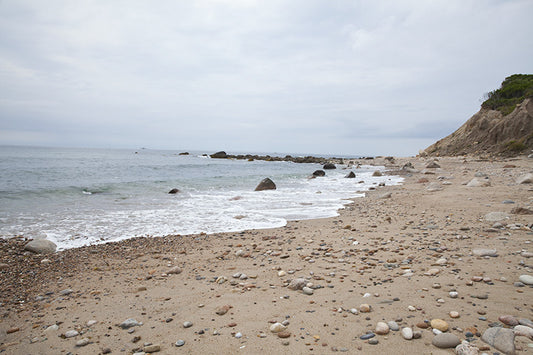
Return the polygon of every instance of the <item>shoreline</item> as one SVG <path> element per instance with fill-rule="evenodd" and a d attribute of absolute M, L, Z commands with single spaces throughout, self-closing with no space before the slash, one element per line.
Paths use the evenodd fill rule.
<path fill-rule="evenodd" d="M 531 185 L 513 183 L 519 176 L 531 171 L 531 161 L 526 158 L 496 159 L 492 162 L 471 157 L 437 159 L 442 168 L 425 168 L 432 158 L 398 158 L 392 169 L 411 161 L 417 171 L 406 172 L 402 185 L 382 187 L 356 199 L 339 211 L 339 216 L 315 220 L 289 221 L 286 227 L 204 235 L 139 238 L 66 250 L 50 255 L 35 255 L 24 252 L 16 240 L 1 243 L 2 269 L 0 333 L 0 349 L 10 353 L 58 353 L 62 351 L 77 353 L 132 352 L 157 344 L 163 353 L 257 353 L 269 350 L 280 353 L 332 353 L 338 351 L 373 353 L 408 352 L 415 353 L 452 353 L 431 345 L 433 337 L 431 329 L 423 328 L 424 320 L 442 319 L 450 325 L 448 332 L 464 340 L 467 329 L 474 327 L 481 334 L 503 314 L 533 320 L 533 287 L 514 287 L 520 275 L 533 273 L 529 253 L 533 252 L 532 215 L 510 214 L 512 207 L 532 208 Z M 394 321 L 402 328 L 409 327 L 422 334 L 420 339 L 405 340 L 398 330 L 375 336 L 379 343 L 375 345 L 359 338 L 381 321 Z M 482 219 L 488 212 L 508 212 L 507 228 L 494 228 Z M 290 280 L 303 277 L 311 283 L 312 296 L 287 288 Z M 474 178 L 477 171 L 487 174 L 492 186 L 467 188 L 463 183 Z M 144 324 L 131 333 L 116 326 L 130 317 Z M 289 334 L 285 339 L 270 331 L 271 324 L 286 321 Z M 495 248 L 498 252 L 496 257 L 475 257 L 473 248 Z M 514 344 L 527 353 L 532 340 L 517 335 Z M 473 345 L 488 346 L 474 333 Z M 224 305 L 232 305 L 223 316 L 215 312 Z M 71 338 L 60 337 L 73 329 L 80 334 Z M 174 344 L 179 338 L 186 342 L 179 350 Z M 458 311 L 460 318 L 450 318 L 449 311 Z M 371 312 L 363 313 L 364 304 L 371 305 Z M 187 320 L 193 324 L 189 329 L 182 326 Z M 434 275 L 424 275 L 433 269 L 440 269 Z M 451 298 L 448 292 L 458 292 L 458 298 Z M 515 204 L 502 204 L 503 200 L 513 200 Z M 85 337 L 88 344 L 76 346 Z M 57 331 L 49 327 L 59 323 Z M 436 191 L 427 190 L 433 183 Z"/>

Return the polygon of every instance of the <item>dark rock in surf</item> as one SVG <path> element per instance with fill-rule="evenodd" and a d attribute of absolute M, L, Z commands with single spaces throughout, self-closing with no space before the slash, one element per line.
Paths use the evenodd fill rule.
<path fill-rule="evenodd" d="M 215 153 L 209 156 L 212 158 L 223 159 L 225 159 L 229 156 L 224 151 L 220 151 Z"/>
<path fill-rule="evenodd" d="M 266 178 L 262 180 L 255 189 L 255 191 L 271 190 L 275 190 L 276 189 L 276 185 L 275 184 L 271 179 L 267 178 Z"/>
<path fill-rule="evenodd" d="M 314 171 L 312 175 L 316 177 L 322 177 L 326 175 L 325 171 L 321 170 L 318 170 Z"/>
<path fill-rule="evenodd" d="M 354 172 L 352 171 L 351 171 L 344 177 L 347 178 L 355 178 L 356 176 Z"/>
<path fill-rule="evenodd" d="M 327 169 L 325 170 L 332 169 L 336 169 L 336 166 L 332 163 L 326 163 L 323 167 L 323 169 Z"/>
<path fill-rule="evenodd" d="M 171 189 L 168 193 L 169 194 L 178 194 L 176 193 L 180 192 L 180 190 L 176 188 Z"/>

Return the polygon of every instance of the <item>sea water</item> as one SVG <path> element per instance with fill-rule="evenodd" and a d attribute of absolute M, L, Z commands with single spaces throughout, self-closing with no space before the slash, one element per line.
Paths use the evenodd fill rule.
<path fill-rule="evenodd" d="M 383 182 L 389 185 L 401 183 L 402 178 L 394 176 L 373 177 L 371 173 L 384 167 L 364 166 L 351 168 L 358 176 L 354 179 L 343 178 L 350 170 L 345 165 L 328 171 L 326 176 L 313 179 L 308 178 L 321 165 L 282 162 L 212 159 L 202 152 L 180 155 L 178 151 L 53 148 L 15 147 L 0 146 L 0 237 L 8 238 L 21 235 L 28 238 L 47 238 L 63 249 L 142 236 L 161 236 L 175 234 L 217 233 L 284 226 L 289 220 L 297 220 L 332 217 L 355 197 L 362 197 L 368 189 Z M 277 190 L 253 191 L 258 183 L 267 176 L 277 184 Z M 176 194 L 168 194 L 173 187 L 181 190 Z"/>

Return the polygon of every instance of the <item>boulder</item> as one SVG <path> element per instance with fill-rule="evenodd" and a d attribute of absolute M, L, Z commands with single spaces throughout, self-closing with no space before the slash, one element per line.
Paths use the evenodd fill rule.
<path fill-rule="evenodd" d="M 533 174 L 529 173 L 520 177 L 516 180 L 517 184 L 529 184 L 533 183 Z"/>
<path fill-rule="evenodd" d="M 221 151 L 215 153 L 209 156 L 212 158 L 222 159 L 226 159 L 228 157 L 226 153 L 227 152 Z"/>
<path fill-rule="evenodd" d="M 25 250 L 38 254 L 46 254 L 53 253 L 55 252 L 57 248 L 56 244 L 48 240 L 44 239 L 35 239 L 26 244 L 24 248 Z"/>
<path fill-rule="evenodd" d="M 271 190 L 275 190 L 276 188 L 276 186 L 274 182 L 269 178 L 265 178 L 259 183 L 255 189 L 255 191 Z"/>
<path fill-rule="evenodd" d="M 352 171 L 351 171 L 344 177 L 347 178 L 355 178 L 356 176 L 354 172 Z"/>
<path fill-rule="evenodd" d="M 327 170 L 330 169 L 336 169 L 336 166 L 332 163 L 326 163 L 323 167 L 323 169 Z"/>
<path fill-rule="evenodd" d="M 440 165 L 434 161 L 432 162 L 430 162 L 426 167 L 426 168 L 435 169 L 440 168 Z"/>
<path fill-rule="evenodd" d="M 515 333 L 510 329 L 498 327 L 494 327 L 486 330 L 482 335 L 481 340 L 500 351 L 506 354 L 515 354 L 515 347 L 514 343 Z"/>
<path fill-rule="evenodd" d="M 314 171 L 312 175 L 316 177 L 322 177 L 326 175 L 325 172 L 326 171 L 321 170 L 317 170 L 315 171 Z"/>
<path fill-rule="evenodd" d="M 168 193 L 169 194 L 177 194 L 180 190 L 176 188 L 171 189 Z"/>

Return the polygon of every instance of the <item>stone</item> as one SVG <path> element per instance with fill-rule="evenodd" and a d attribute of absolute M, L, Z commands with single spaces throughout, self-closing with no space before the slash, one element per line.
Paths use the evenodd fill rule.
<path fill-rule="evenodd" d="M 487 256 L 494 257 L 498 256 L 497 250 L 495 249 L 491 249 L 477 248 L 472 250 L 473 255 L 476 256 L 482 257 Z"/>
<path fill-rule="evenodd" d="M 379 342 L 380 341 L 376 338 L 373 338 L 369 339 L 368 343 L 372 345 L 377 345 Z"/>
<path fill-rule="evenodd" d="M 303 287 L 302 290 L 303 293 L 307 295 L 313 295 L 314 292 L 312 288 L 308 287 Z"/>
<path fill-rule="evenodd" d="M 523 283 L 524 284 L 529 285 L 533 285 L 533 276 L 531 275 L 524 274 L 519 276 L 519 281 Z"/>
<path fill-rule="evenodd" d="M 215 153 L 210 155 L 211 158 L 222 159 L 224 159 L 228 157 L 226 153 L 227 152 L 221 151 Z"/>
<path fill-rule="evenodd" d="M 380 172 L 382 171 L 377 170 L 373 172 L 372 176 L 376 177 L 380 177 L 384 175 Z"/>
<path fill-rule="evenodd" d="M 434 161 L 430 162 L 426 167 L 427 168 L 433 169 L 440 168 L 440 165 Z"/>
<path fill-rule="evenodd" d="M 361 336 L 360 335 L 360 339 L 365 340 L 371 339 L 371 338 L 375 337 L 375 334 L 371 332 L 365 334 Z"/>
<path fill-rule="evenodd" d="M 141 323 L 132 318 L 129 319 L 128 319 L 119 324 L 118 326 L 123 329 L 127 329 L 135 326 L 139 326 L 143 324 Z"/>
<path fill-rule="evenodd" d="M 324 177 L 326 174 L 324 170 L 317 170 L 312 173 L 312 176 L 317 177 Z"/>
<path fill-rule="evenodd" d="M 146 353 L 151 353 L 158 352 L 162 349 L 161 348 L 159 344 L 151 344 L 153 345 L 148 345 L 143 348 L 143 351 Z"/>
<path fill-rule="evenodd" d="M 488 179 L 480 179 L 474 178 L 465 185 L 468 187 L 488 187 L 492 185 Z"/>
<path fill-rule="evenodd" d="M 385 335 L 389 333 L 390 329 L 388 325 L 384 322 L 378 322 L 375 329 L 375 333 L 379 335 Z"/>
<path fill-rule="evenodd" d="M 432 341 L 432 344 L 437 347 L 445 349 L 446 348 L 454 348 L 461 343 L 461 341 L 455 334 L 447 333 L 436 334 Z"/>
<path fill-rule="evenodd" d="M 344 177 L 347 178 L 355 178 L 356 176 L 354 172 L 352 171 L 351 171 Z"/>
<path fill-rule="evenodd" d="M 46 333 L 53 331 L 57 331 L 59 328 L 60 327 L 56 324 L 52 324 L 54 325 L 51 325 L 44 330 L 45 334 Z"/>
<path fill-rule="evenodd" d="M 386 192 L 381 194 L 378 196 L 378 199 L 387 199 L 392 197 L 392 193 L 390 192 Z"/>
<path fill-rule="evenodd" d="M 287 331 L 288 330 L 284 330 L 277 333 L 277 334 L 279 338 L 284 338 L 282 339 L 289 338 L 291 336 L 291 332 Z"/>
<path fill-rule="evenodd" d="M 193 323 L 189 321 L 185 321 L 183 324 L 184 329 L 185 328 L 188 328 L 193 326 Z"/>
<path fill-rule="evenodd" d="M 529 327 L 532 328 L 533 328 L 533 321 L 530 320 L 526 318 L 521 318 L 518 320 L 520 325 L 524 325 Z"/>
<path fill-rule="evenodd" d="M 517 184 L 529 184 L 533 183 L 533 174 L 531 173 L 529 173 L 525 175 L 519 177 L 516 181 Z"/>
<path fill-rule="evenodd" d="M 509 215 L 507 213 L 503 212 L 490 212 L 484 216 L 484 220 L 488 222 L 499 222 L 509 219 Z"/>
<path fill-rule="evenodd" d="M 21 330 L 20 329 L 19 327 L 13 327 L 8 329 L 7 328 L 6 333 L 9 334 L 15 333 Z"/>
<path fill-rule="evenodd" d="M 498 320 L 504 324 L 513 327 L 519 324 L 518 319 L 511 315 L 503 315 L 498 317 Z"/>
<path fill-rule="evenodd" d="M 367 313 L 371 311 L 371 306 L 367 304 L 361 304 L 359 308 L 359 311 L 363 313 Z"/>
<path fill-rule="evenodd" d="M 513 329 L 514 332 L 516 336 L 522 336 L 527 337 L 531 340 L 533 340 L 533 328 L 523 325 L 516 325 Z"/>
<path fill-rule="evenodd" d="M 166 272 L 166 274 L 170 275 L 173 274 L 179 274 L 183 271 L 182 270 L 179 266 L 175 266 L 173 267 Z"/>
<path fill-rule="evenodd" d="M 218 315 L 224 315 L 233 307 L 229 305 L 224 305 L 219 307 L 215 310 L 215 313 Z"/>
<path fill-rule="evenodd" d="M 441 191 L 443 188 L 441 184 L 437 182 L 433 182 L 427 185 L 426 190 L 430 192 Z"/>
<path fill-rule="evenodd" d="M 332 163 L 326 163 L 323 167 L 323 169 L 327 170 L 336 169 L 336 166 Z"/>
<path fill-rule="evenodd" d="M 75 330 L 69 330 L 64 334 L 65 338 L 70 338 L 75 337 L 79 335 L 79 332 Z"/>
<path fill-rule="evenodd" d="M 399 331 L 399 329 L 400 329 L 398 324 L 396 324 L 398 323 L 394 321 L 391 321 L 387 322 L 387 324 L 390 330 L 393 331 Z"/>
<path fill-rule="evenodd" d="M 452 298 L 457 298 L 458 296 L 458 292 L 454 291 L 450 291 L 449 293 L 449 297 Z"/>
<path fill-rule="evenodd" d="M 274 182 L 269 178 L 265 178 L 258 184 L 254 191 L 274 190 L 276 189 L 276 186 Z"/>
<path fill-rule="evenodd" d="M 180 347 L 184 345 L 185 345 L 185 341 L 180 339 L 176 341 L 175 345 L 176 347 Z"/>
<path fill-rule="evenodd" d="M 472 344 L 467 341 L 462 341 L 462 343 L 458 345 L 455 349 L 455 351 L 456 355 L 478 355 L 479 351 L 479 348 Z"/>
<path fill-rule="evenodd" d="M 99 322 L 95 320 L 90 320 L 86 323 L 87 327 L 91 327 Z"/>
<path fill-rule="evenodd" d="M 90 339 L 86 338 L 81 338 L 83 339 L 78 340 L 75 345 L 77 347 L 83 347 L 89 344 L 90 344 Z"/>
<path fill-rule="evenodd" d="M 413 332 L 412 328 L 408 327 L 404 327 L 406 328 L 402 328 L 401 333 L 402 337 L 407 340 L 409 340 L 413 339 Z"/>
<path fill-rule="evenodd" d="M 35 239 L 26 244 L 24 248 L 25 250 L 38 254 L 48 254 L 53 253 L 55 252 L 57 248 L 56 244 L 51 241 L 44 239 Z"/>
<path fill-rule="evenodd" d="M 500 351 L 506 354 L 515 354 L 515 350 L 514 339 L 515 335 L 513 330 L 505 328 L 498 327 L 494 327 L 486 330 L 482 335 L 481 340 Z"/>
<path fill-rule="evenodd" d="M 449 314 L 450 317 L 456 319 L 454 318 L 459 318 L 460 316 L 459 312 L 455 311 L 450 311 Z"/>
<path fill-rule="evenodd" d="M 74 292 L 72 289 L 65 289 L 59 292 L 62 295 L 69 295 Z"/>
<path fill-rule="evenodd" d="M 282 331 L 286 330 L 286 326 L 278 322 L 276 322 L 270 326 L 270 331 L 273 333 L 278 333 Z"/>
<path fill-rule="evenodd" d="M 432 319 L 430 323 L 430 324 L 433 329 L 437 329 L 443 332 L 446 332 L 449 328 L 449 326 L 447 322 L 441 319 Z"/>
<path fill-rule="evenodd" d="M 526 208 L 522 207 L 516 207 L 511 210 L 511 214 L 524 215 L 529 215 L 533 214 L 533 210 L 531 209 Z"/>
<path fill-rule="evenodd" d="M 180 190 L 176 188 L 171 189 L 168 193 L 169 194 L 178 194 L 176 193 L 180 192 Z"/>
<path fill-rule="evenodd" d="M 292 290 L 300 290 L 304 288 L 307 284 L 308 282 L 306 279 L 302 278 L 292 279 L 291 281 L 287 287 Z"/>

